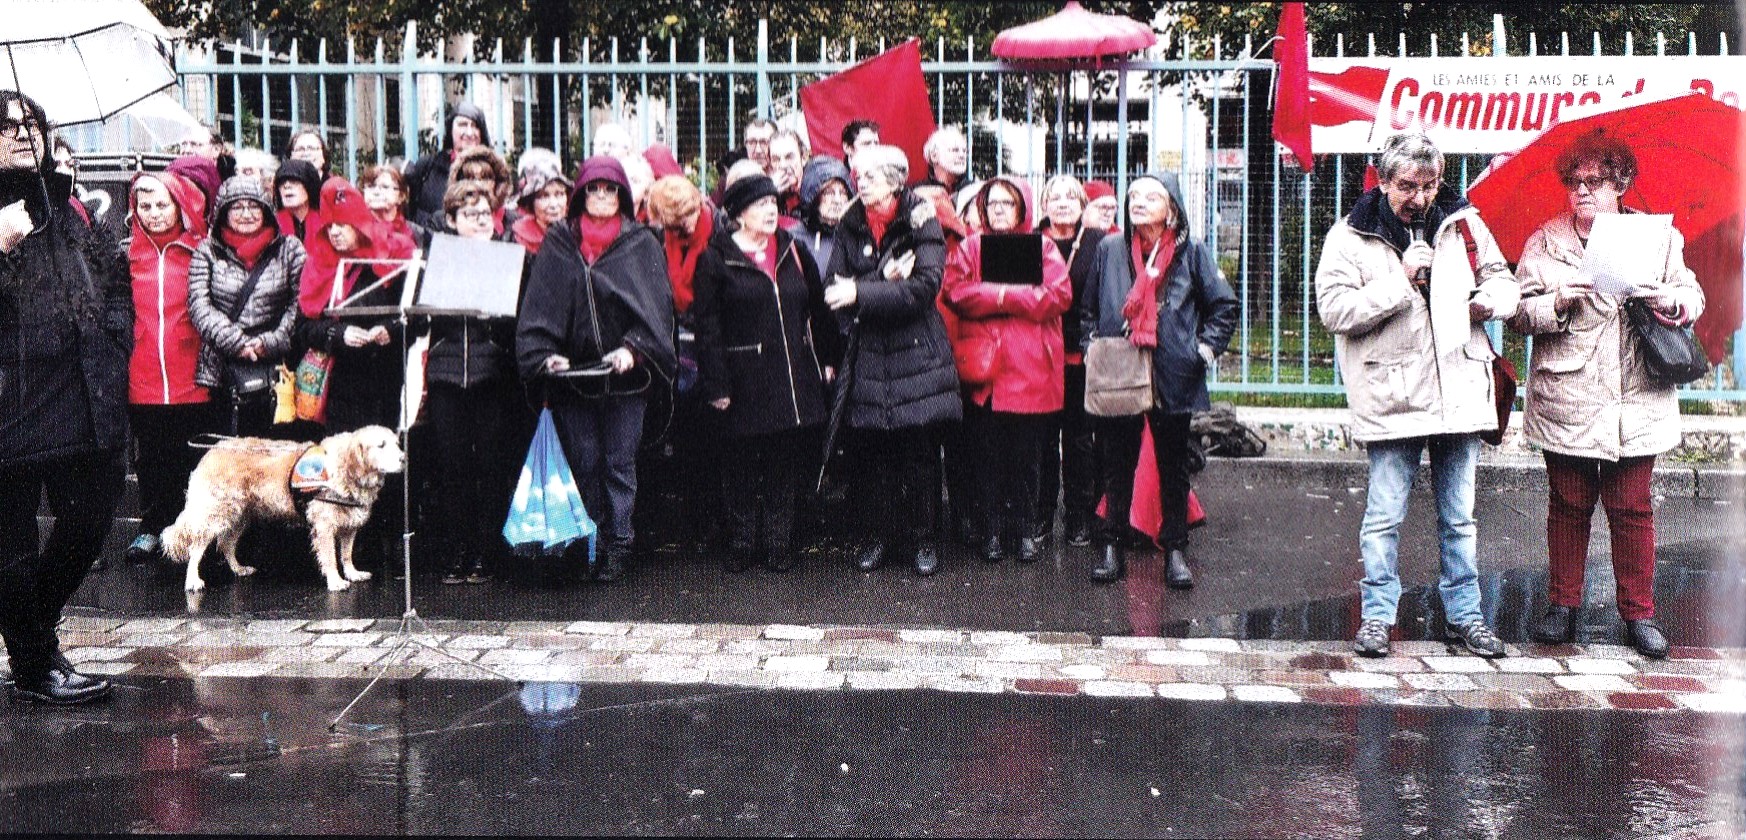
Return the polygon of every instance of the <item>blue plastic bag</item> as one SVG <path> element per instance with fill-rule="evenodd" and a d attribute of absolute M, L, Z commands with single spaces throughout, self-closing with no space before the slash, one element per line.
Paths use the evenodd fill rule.
<path fill-rule="evenodd" d="M 591 568 L 595 563 L 597 527 L 585 510 L 577 484 L 557 436 L 550 408 L 542 410 L 512 501 L 510 512 L 503 529 L 503 537 L 517 552 L 557 554 L 580 538 L 588 540 L 588 563 Z"/>

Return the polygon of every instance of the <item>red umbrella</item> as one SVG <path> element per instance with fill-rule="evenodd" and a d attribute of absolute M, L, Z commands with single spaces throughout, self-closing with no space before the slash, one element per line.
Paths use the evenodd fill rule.
<path fill-rule="evenodd" d="M 1623 141 L 1637 155 L 1639 172 L 1621 204 L 1645 212 L 1669 214 L 1687 241 L 1686 257 L 1706 295 L 1706 312 L 1695 329 L 1713 362 L 1722 359 L 1725 340 L 1741 323 L 1741 214 L 1746 201 L 1740 170 L 1745 157 L 1746 113 L 1698 93 L 1644 104 L 1559 124 L 1504 161 L 1489 167 L 1468 191 L 1468 198 L 1480 211 L 1506 257 L 1515 262 L 1530 235 L 1544 223 L 1568 210 L 1568 197 L 1555 166 L 1558 155 L 1579 137 L 1598 131 Z"/>
<path fill-rule="evenodd" d="M 1033 60 L 1096 58 L 1124 54 L 1150 47 L 1156 43 L 1156 36 L 1149 25 L 1123 16 L 1093 13 L 1086 10 L 1075 0 L 1069 0 L 1061 11 L 1047 18 L 1006 30 L 998 35 L 992 45 L 993 54 L 1002 59 Z"/>

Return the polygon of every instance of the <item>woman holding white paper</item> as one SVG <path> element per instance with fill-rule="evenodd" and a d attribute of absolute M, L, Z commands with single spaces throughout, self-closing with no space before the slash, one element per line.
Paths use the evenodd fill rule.
<path fill-rule="evenodd" d="M 1569 211 L 1545 223 L 1525 244 L 1518 270 L 1523 299 L 1510 327 L 1535 337 L 1524 427 L 1527 439 L 1545 452 L 1549 490 L 1547 537 L 1549 561 L 1549 610 L 1531 627 L 1534 639 L 1549 643 L 1572 642 L 1581 604 L 1591 516 L 1598 499 L 1606 508 L 1620 608 L 1630 644 L 1646 657 L 1665 657 L 1669 644 L 1654 618 L 1653 590 L 1655 546 L 1651 485 L 1655 456 L 1678 445 L 1681 438 L 1676 386 L 1654 380 L 1646 370 L 1621 297 L 1598 292 L 1581 270 L 1597 217 L 1624 212 L 1619 199 L 1630 188 L 1638 170 L 1635 154 L 1621 141 L 1596 132 L 1580 138 L 1558 158 L 1557 169 L 1568 192 Z M 1683 260 L 1683 236 L 1669 224 L 1629 247 L 1660 255 L 1650 276 L 1628 278 L 1659 318 L 1668 324 L 1688 325 L 1702 313 L 1704 296 Z"/>

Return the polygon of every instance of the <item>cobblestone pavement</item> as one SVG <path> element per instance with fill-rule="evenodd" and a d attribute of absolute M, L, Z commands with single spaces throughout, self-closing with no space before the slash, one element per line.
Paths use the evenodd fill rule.
<path fill-rule="evenodd" d="M 477 667 L 452 661 L 451 656 L 521 681 L 691 684 L 801 690 L 914 690 L 1355 705 L 1451 706 L 1490 709 L 1604 709 L 1646 713 L 1686 711 L 1746 715 L 1746 651 L 1678 646 L 1665 661 L 1645 660 L 1629 648 L 1612 645 L 1510 645 L 1510 656 L 1492 662 L 1460 653 L 1441 642 L 1399 641 L 1388 659 L 1353 657 L 1347 643 L 1117 636 L 1094 637 L 1083 633 L 731 624 L 433 621 L 415 638 L 448 656 L 412 646 L 401 651 L 398 619 L 242 620 L 73 616 L 61 628 L 69 658 L 90 674 L 169 677 L 244 677 L 481 679 L 491 676 Z"/>

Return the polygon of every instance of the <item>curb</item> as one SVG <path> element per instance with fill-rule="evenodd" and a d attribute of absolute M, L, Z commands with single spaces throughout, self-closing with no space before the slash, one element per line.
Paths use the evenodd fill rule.
<path fill-rule="evenodd" d="M 1248 485 L 1287 483 L 1306 488 L 1333 489 L 1363 488 L 1367 485 L 1368 465 L 1359 451 L 1346 456 L 1278 455 L 1242 459 L 1211 457 L 1202 476 L 1213 480 L 1239 482 Z M 1683 466 L 1657 466 L 1652 483 L 1652 492 L 1661 496 L 1709 501 L 1746 499 L 1746 471 L 1729 469 L 1709 469 Z M 1546 472 L 1543 463 L 1506 461 L 1488 462 L 1482 460 L 1477 469 L 1477 484 L 1482 491 L 1543 492 L 1547 491 Z M 1421 469 L 1415 477 L 1414 488 L 1427 490 L 1430 485 L 1429 469 Z"/>

